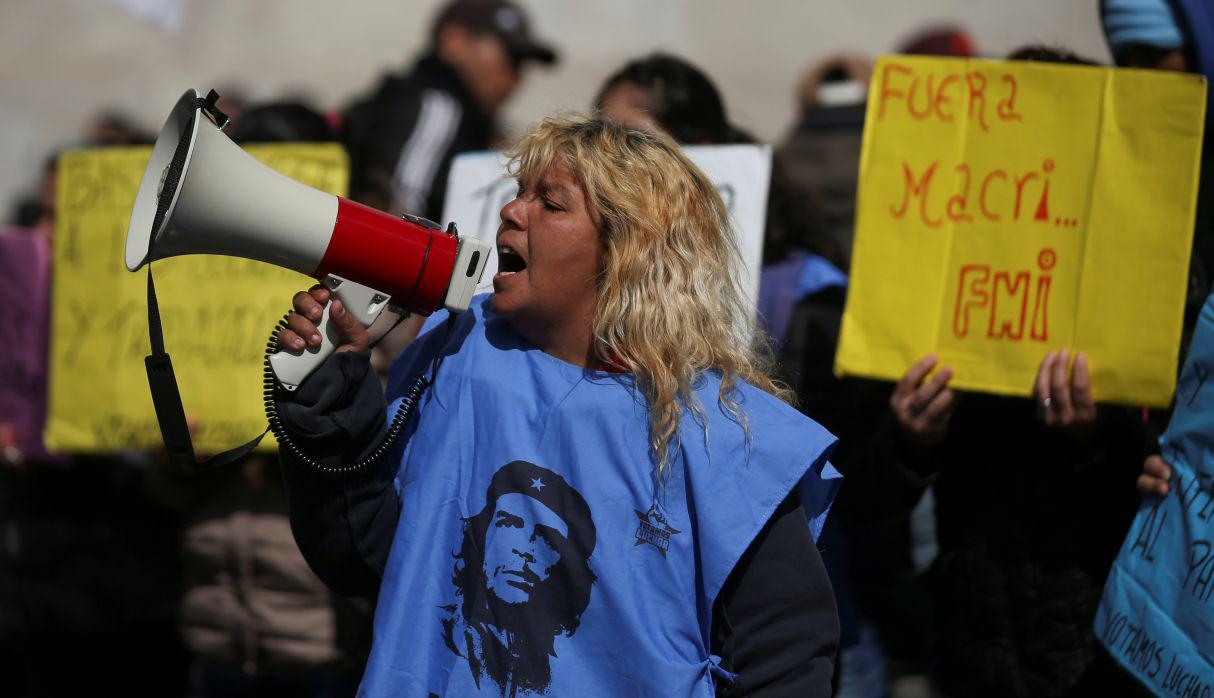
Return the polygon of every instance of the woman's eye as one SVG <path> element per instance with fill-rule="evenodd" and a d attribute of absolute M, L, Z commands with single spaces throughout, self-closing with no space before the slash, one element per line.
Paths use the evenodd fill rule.
<path fill-rule="evenodd" d="M 563 211 L 564 209 L 549 199 L 545 198 L 543 201 L 545 209 L 552 211 Z"/>

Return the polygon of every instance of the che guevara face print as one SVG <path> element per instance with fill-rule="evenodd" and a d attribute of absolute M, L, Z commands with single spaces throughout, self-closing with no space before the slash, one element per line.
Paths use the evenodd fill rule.
<path fill-rule="evenodd" d="M 582 496 L 556 473 L 526 461 L 514 461 L 497 470 L 490 483 L 482 511 L 463 521 L 463 538 L 452 572 L 455 602 L 442 608 L 444 641 L 451 651 L 465 660 L 478 686 L 486 679 L 497 685 L 503 696 L 521 693 L 545 694 L 550 684 L 554 641 L 562 635 L 572 637 L 590 600 L 595 578 L 588 565 L 597 538 L 589 507 Z"/>

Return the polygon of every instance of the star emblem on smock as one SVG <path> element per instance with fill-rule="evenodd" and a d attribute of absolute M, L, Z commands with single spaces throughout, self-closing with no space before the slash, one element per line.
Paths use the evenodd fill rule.
<path fill-rule="evenodd" d="M 531 480 L 531 487 L 541 492 L 545 485 L 540 478 L 535 478 Z"/>
<path fill-rule="evenodd" d="M 647 512 L 633 509 L 640 522 L 635 534 L 636 538 L 634 547 L 647 543 L 656 548 L 665 558 L 669 549 L 671 536 L 682 532 L 669 526 L 666 518 L 658 508 L 655 503 Z"/>

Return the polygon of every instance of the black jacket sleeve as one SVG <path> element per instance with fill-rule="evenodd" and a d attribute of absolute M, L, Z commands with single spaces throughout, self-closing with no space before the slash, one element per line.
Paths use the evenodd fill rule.
<path fill-rule="evenodd" d="M 834 594 L 819 553 L 811 537 L 804 510 L 794 494 L 782 503 L 731 573 L 715 605 L 712 627 L 712 651 L 722 658 L 722 667 L 738 675 L 735 681 L 718 680 L 717 696 L 829 698 L 840 629 Z"/>
<path fill-rule="evenodd" d="M 280 446 L 281 463 L 289 500 L 291 525 L 297 544 L 313 571 L 334 591 L 345 596 L 371 596 L 377 592 L 400 513 L 400 502 L 393 484 L 395 473 L 392 463 L 384 458 L 359 473 L 344 477 L 322 474 L 300 460 L 290 448 Z M 377 447 L 385 433 L 386 406 L 378 378 L 370 366 L 370 353 L 343 352 L 333 355 L 293 394 L 281 394 L 277 406 L 283 425 L 303 454 L 329 467 L 358 462 Z"/>

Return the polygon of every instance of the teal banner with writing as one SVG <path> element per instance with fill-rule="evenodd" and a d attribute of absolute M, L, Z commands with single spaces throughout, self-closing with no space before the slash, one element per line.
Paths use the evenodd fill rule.
<path fill-rule="evenodd" d="M 1111 655 L 1157 695 L 1214 698 L 1214 375 L 1214 293 L 1204 304 L 1176 393 L 1174 416 L 1161 440 L 1162 456 L 1174 469 L 1168 496 L 1147 499 L 1138 513 L 1110 573 L 1095 622 L 1095 634 Z"/>

